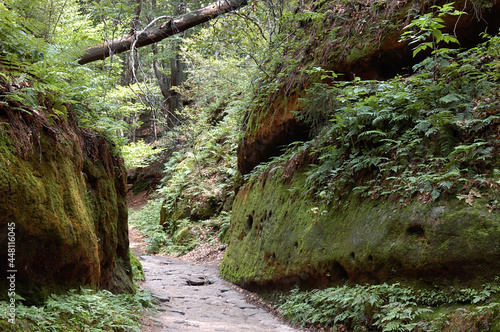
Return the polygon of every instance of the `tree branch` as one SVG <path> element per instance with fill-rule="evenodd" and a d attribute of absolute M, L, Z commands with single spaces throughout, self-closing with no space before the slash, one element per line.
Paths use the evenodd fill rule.
<path fill-rule="evenodd" d="M 224 0 L 215 2 L 205 7 L 170 20 L 159 25 L 147 29 L 136 35 L 132 34 L 111 40 L 107 42 L 88 49 L 86 53 L 82 56 L 78 62 L 80 64 L 84 64 L 99 60 L 103 60 L 110 55 L 110 51 L 114 54 L 121 53 L 130 50 L 133 43 L 137 48 L 155 43 L 199 24 L 204 23 L 218 16 L 245 6 L 248 4 L 248 0 Z"/>

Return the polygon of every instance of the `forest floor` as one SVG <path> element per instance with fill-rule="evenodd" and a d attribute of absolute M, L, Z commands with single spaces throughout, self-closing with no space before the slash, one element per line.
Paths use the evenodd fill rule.
<path fill-rule="evenodd" d="M 251 293 L 225 281 L 220 277 L 218 269 L 225 247 L 211 247 L 207 245 L 198 246 L 195 250 L 186 255 L 179 257 L 164 255 L 146 255 L 144 247 L 145 243 L 143 237 L 139 231 L 131 227 L 129 231 L 130 247 L 142 263 L 145 272 L 146 280 L 139 283 L 140 287 L 149 290 L 157 302 L 156 310 L 150 310 L 143 319 L 143 332 L 188 331 L 299 331 L 281 322 L 276 316 L 273 307 L 262 300 L 258 295 Z M 128 201 L 133 209 L 140 208 L 145 198 L 132 202 Z"/>

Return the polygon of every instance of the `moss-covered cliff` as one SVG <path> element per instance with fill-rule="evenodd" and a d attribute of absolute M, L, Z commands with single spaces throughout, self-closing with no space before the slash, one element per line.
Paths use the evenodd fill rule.
<path fill-rule="evenodd" d="M 421 285 L 482 284 L 500 274 L 500 207 L 498 197 L 500 186 L 500 135 L 498 68 L 500 64 L 500 36 L 453 57 L 434 55 L 407 72 L 405 77 L 397 76 L 392 79 L 379 75 L 385 67 L 383 57 L 392 52 L 393 65 L 409 66 L 425 59 L 411 59 L 409 46 L 397 41 L 405 25 L 419 15 L 437 10 L 420 1 L 397 2 L 353 1 L 338 3 L 317 1 L 306 10 L 307 14 L 298 24 L 304 29 L 302 43 L 286 56 L 296 67 L 277 64 L 274 91 L 257 95 L 258 104 L 248 112 L 246 131 L 238 152 L 238 168 L 249 179 L 239 190 L 234 203 L 229 242 L 221 268 L 222 277 L 238 284 L 260 286 L 270 285 L 289 286 L 294 285 L 323 286 L 343 281 L 366 282 L 399 281 Z M 493 35 L 498 33 L 498 3 L 456 2 L 457 7 L 469 11 L 454 20 L 446 19 L 448 28 L 456 25 L 463 46 L 471 47 L 480 43 L 479 31 L 487 21 Z M 298 141 L 307 141 L 293 144 L 286 150 L 283 145 Z M 370 80 L 350 79 L 354 76 Z"/>
<path fill-rule="evenodd" d="M 246 118 L 244 138 L 238 149 L 238 168 L 242 174 L 247 174 L 257 165 L 280 153 L 282 146 L 307 137 L 310 127 L 298 118 L 295 113 L 304 111 L 305 106 L 300 102 L 301 98 L 306 97 L 308 88 L 319 82 L 331 82 L 331 78 L 325 78 L 326 73 L 333 71 L 338 75 L 337 80 L 350 81 L 356 78 L 367 80 L 386 80 L 399 75 L 409 74 L 413 65 L 423 60 L 431 51 L 423 52 L 415 58 L 411 57 L 413 45 L 401 41 L 401 34 L 414 17 L 437 10 L 431 6 L 443 5 L 449 1 L 389 1 L 369 0 L 367 1 L 314 1 L 306 8 L 297 9 L 297 14 L 291 17 L 284 26 L 283 57 L 276 63 L 271 62 L 270 75 L 266 76 L 256 94 L 254 106 L 249 110 Z M 465 11 L 462 15 L 445 17 L 443 32 L 457 36 L 461 47 L 471 48 L 482 41 L 480 34 L 486 31 L 490 34 L 496 34 L 500 25 L 500 6 L 499 2 L 483 1 L 461 1 L 454 1 L 455 8 Z"/>
<path fill-rule="evenodd" d="M 79 128 L 70 110 L 67 115 L 67 119 L 63 119 L 48 111 L 33 110 L 23 106 L 4 103 L 0 109 L 0 249 L 6 254 L 9 240 L 7 229 L 13 226 L 15 235 L 15 260 L 12 267 L 5 258 L 0 264 L 1 271 L 17 270 L 15 281 L 15 292 L 31 303 L 39 302 L 51 294 L 82 286 L 120 291 L 132 291 L 132 278 L 129 258 L 126 196 L 126 173 L 121 159 L 112 148 L 111 142 L 97 132 Z M 4 277 L 1 283 L 1 290 L 9 289 Z M 4 290 L 1 297 L 8 296 Z"/>
<path fill-rule="evenodd" d="M 363 199 L 354 194 L 350 194 L 344 207 L 336 209 L 303 195 L 309 188 L 302 173 L 297 173 L 289 184 L 265 174 L 260 180 L 245 186 L 239 193 L 233 208 L 229 245 L 221 267 L 221 274 L 230 281 L 243 285 L 319 286 L 333 284 L 340 281 L 366 282 L 399 281 L 429 285 L 442 283 L 451 284 L 462 281 L 480 284 L 500 270 L 500 218 L 498 212 L 490 213 L 487 199 L 479 199 L 471 206 L 454 199 L 427 204 L 423 204 L 417 200 L 405 206 L 386 200 Z"/>

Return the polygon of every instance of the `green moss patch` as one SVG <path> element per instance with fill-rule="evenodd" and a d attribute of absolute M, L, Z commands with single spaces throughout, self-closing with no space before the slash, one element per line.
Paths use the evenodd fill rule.
<path fill-rule="evenodd" d="M 243 285 L 259 285 L 276 284 L 284 286 L 296 284 L 307 286 L 323 286 L 345 281 L 364 282 L 376 282 L 387 280 L 422 284 L 463 282 L 467 284 L 484 281 L 493 277 L 499 266 L 500 219 L 498 213 L 489 213 L 487 200 L 479 199 L 471 206 L 455 199 L 425 205 L 417 201 L 404 206 L 389 201 L 365 199 L 350 193 L 343 208 L 332 209 L 304 195 L 307 190 L 304 173 L 297 173 L 290 184 L 284 184 L 279 180 L 263 176 L 257 181 L 247 184 L 239 193 L 234 204 L 228 248 L 221 266 L 221 275 L 227 280 Z"/>
<path fill-rule="evenodd" d="M 0 190 L 5 194 L 0 197 L 0 227 L 6 231 L 8 223 L 15 224 L 16 242 L 16 293 L 26 299 L 27 303 L 40 303 L 52 293 L 60 293 L 83 285 L 92 288 L 101 288 L 117 291 L 132 291 L 132 284 L 128 252 L 127 213 L 125 198 L 125 172 L 121 160 L 110 153 L 109 142 L 97 133 L 83 132 L 76 128 L 74 120 L 59 120 L 49 123 L 43 115 L 25 114 L 7 109 L 0 109 L 0 122 L 7 124 L 0 135 Z M 7 251 L 7 237 L 0 239 L 0 249 Z M 3 270 L 8 270 L 6 261 L 0 264 Z M 25 137 L 23 133 L 32 133 Z"/>

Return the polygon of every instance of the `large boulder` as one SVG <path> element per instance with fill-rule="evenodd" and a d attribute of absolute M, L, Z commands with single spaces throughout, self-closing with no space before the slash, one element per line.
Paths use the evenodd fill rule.
<path fill-rule="evenodd" d="M 346 208 L 332 208 L 313 200 L 303 193 L 308 189 L 304 177 L 298 172 L 290 182 L 266 175 L 241 189 L 235 200 L 228 247 L 221 265 L 221 274 L 225 279 L 246 287 L 260 286 L 291 287 L 295 285 L 321 287 L 344 281 L 361 282 L 394 281 L 427 285 L 439 284 L 452 285 L 458 281 L 468 285 L 480 285 L 487 280 L 491 281 L 500 269 L 500 214 L 498 210 L 490 212 L 487 199 L 477 197 L 471 205 L 454 198 L 424 205 L 417 200 L 405 206 L 385 200 L 364 199 L 352 194 L 348 198 Z"/>
<path fill-rule="evenodd" d="M 112 144 L 100 133 L 79 128 L 72 113 L 68 113 L 67 119 L 61 119 L 53 114 L 21 107 L 14 109 L 2 106 L 0 110 L 0 227 L 0 250 L 5 254 L 15 239 L 15 260 L 8 262 L 5 258 L 0 264 L 2 271 L 15 270 L 15 293 L 23 297 L 30 303 L 39 303 L 52 293 L 59 293 L 81 286 L 106 289 L 116 292 L 128 292 L 133 290 L 128 245 L 128 215 L 126 203 L 126 173 L 122 160 L 113 149 Z M 7 279 L 2 278 L 1 289 L 8 289 Z M 2 297 L 7 296 L 7 292 L 2 292 Z"/>

